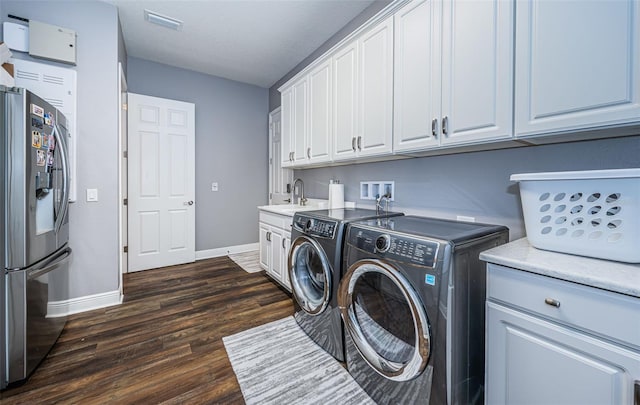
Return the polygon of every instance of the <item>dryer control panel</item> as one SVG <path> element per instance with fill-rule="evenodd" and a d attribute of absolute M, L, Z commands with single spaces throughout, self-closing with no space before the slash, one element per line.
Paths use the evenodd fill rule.
<path fill-rule="evenodd" d="M 382 233 L 378 231 L 354 227 L 350 228 L 348 243 L 364 251 L 389 260 L 400 262 L 406 262 L 414 264 L 433 268 L 436 262 L 439 245 L 439 243 L 431 240 L 419 239 L 393 233 Z"/>
<path fill-rule="evenodd" d="M 311 236 L 327 238 L 334 238 L 338 222 L 329 220 L 313 218 L 296 214 L 293 223 L 294 228 L 301 232 Z"/>

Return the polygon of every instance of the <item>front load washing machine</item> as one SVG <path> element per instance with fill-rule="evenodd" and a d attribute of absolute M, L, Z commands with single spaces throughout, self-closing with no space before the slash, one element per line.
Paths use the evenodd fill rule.
<path fill-rule="evenodd" d="M 344 254 L 344 274 L 339 286 L 338 301 L 345 328 L 345 346 L 347 367 L 352 376 L 378 404 L 478 404 L 483 402 L 484 372 L 484 330 L 485 268 L 479 257 L 480 251 L 508 242 L 508 229 L 500 226 L 452 221 L 412 216 L 407 216 L 378 221 L 363 221 L 350 224 L 346 232 Z"/>
<path fill-rule="evenodd" d="M 402 213 L 378 213 L 374 210 L 350 208 L 342 209 L 296 212 L 292 226 L 291 244 L 288 261 L 288 269 L 294 298 L 295 310 L 294 318 L 307 335 L 326 351 L 340 361 L 344 361 L 343 329 L 337 304 L 336 293 L 341 274 L 343 239 L 345 227 L 351 221 L 402 215 Z"/>

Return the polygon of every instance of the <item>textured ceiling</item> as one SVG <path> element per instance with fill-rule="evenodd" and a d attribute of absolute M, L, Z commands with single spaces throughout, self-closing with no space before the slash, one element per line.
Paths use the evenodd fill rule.
<path fill-rule="evenodd" d="M 373 2 L 369 0 L 184 0 L 160 1 L 108 0 L 118 8 L 128 56 L 140 58 L 268 88 L 287 73 Z M 147 22 L 144 18 L 144 9 L 183 21 L 185 25 L 181 31 L 175 31 Z"/>

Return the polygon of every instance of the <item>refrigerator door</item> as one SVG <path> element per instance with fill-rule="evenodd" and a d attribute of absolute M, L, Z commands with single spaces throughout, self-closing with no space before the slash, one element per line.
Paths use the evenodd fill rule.
<path fill-rule="evenodd" d="M 0 229 L 2 230 L 0 233 L 0 263 L 5 264 L 5 243 L 6 239 L 5 212 L 5 189 L 4 184 L 6 177 L 6 136 L 0 137 L 0 177 L 3 181 L 3 186 L 0 186 Z M 5 275 L 4 266 L 0 266 L 0 389 L 4 389 L 6 385 L 5 371 L 6 367 L 5 338 L 6 334 L 5 329 Z M 3 113 L 5 110 L 5 99 L 4 94 L 0 93 L 0 117 L 4 117 Z"/>
<path fill-rule="evenodd" d="M 5 103 L 5 122 L 3 126 L 3 135 L 7 142 L 6 161 L 6 205 L 5 209 L 7 234 L 12 236 L 6 240 L 5 269 L 16 269 L 28 267 L 50 255 L 66 242 L 68 235 L 66 216 L 68 204 L 68 172 L 66 143 L 56 125 L 56 109 L 39 97 L 23 89 L 13 89 L 3 91 Z M 59 241 L 58 233 L 64 241 Z"/>
<path fill-rule="evenodd" d="M 72 254 L 72 250 L 68 247 L 64 247 L 38 264 L 22 270 L 9 271 L 6 278 L 7 304 L 7 355 L 7 373 L 6 380 L 10 383 L 22 380 L 28 377 L 37 366 L 46 356 L 65 326 L 67 309 L 66 304 L 69 297 L 69 290 L 68 269 Z"/>

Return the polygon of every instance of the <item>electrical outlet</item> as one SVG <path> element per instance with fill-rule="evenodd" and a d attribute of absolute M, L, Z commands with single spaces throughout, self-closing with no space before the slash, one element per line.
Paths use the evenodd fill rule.
<path fill-rule="evenodd" d="M 98 200 L 98 189 L 86 189 L 86 201 L 89 202 L 97 202 Z"/>
<path fill-rule="evenodd" d="M 213 192 L 217 192 L 218 190 L 218 182 L 212 182 L 211 185 L 211 191 Z"/>

